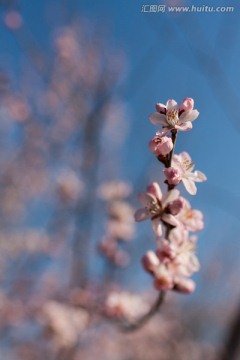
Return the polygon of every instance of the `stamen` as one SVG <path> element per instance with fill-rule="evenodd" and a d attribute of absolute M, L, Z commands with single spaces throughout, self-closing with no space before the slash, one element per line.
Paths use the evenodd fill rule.
<path fill-rule="evenodd" d="M 167 121 L 169 125 L 174 127 L 178 122 L 179 121 L 178 114 L 178 109 L 174 109 L 172 110 L 167 110 Z"/>
<path fill-rule="evenodd" d="M 157 202 L 153 201 L 152 201 L 150 205 L 147 208 L 148 212 L 153 215 L 157 215 L 156 214 L 160 213 L 161 209 L 160 205 Z"/>
<path fill-rule="evenodd" d="M 188 160 L 185 160 L 183 163 L 183 167 L 184 167 L 186 171 L 192 170 L 195 166 L 195 163 Z"/>

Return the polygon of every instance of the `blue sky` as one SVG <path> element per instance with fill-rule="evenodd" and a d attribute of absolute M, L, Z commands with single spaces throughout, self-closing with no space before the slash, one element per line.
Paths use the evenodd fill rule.
<path fill-rule="evenodd" d="M 162 13 L 141 13 L 142 4 L 166 4 L 164 0 L 160 2 L 148 1 L 105 0 L 101 1 L 77 0 L 68 1 L 68 13 L 61 12 L 61 2 L 53 1 L 21 0 L 21 9 L 24 19 L 37 42 L 47 51 L 49 44 L 49 33 L 54 24 L 62 20 L 67 22 L 72 13 L 86 18 L 101 31 L 106 30 L 106 40 L 125 51 L 128 64 L 128 69 L 121 87 L 115 93 L 127 103 L 130 122 L 127 140 L 124 146 L 122 169 L 122 177 L 134 183 L 136 192 L 146 187 L 144 172 L 152 179 L 160 180 L 162 170 L 147 147 L 148 140 L 154 136 L 156 128 L 148 122 L 148 115 L 154 111 L 156 102 L 165 102 L 172 97 L 179 102 L 186 97 L 195 98 L 195 107 L 201 112 L 192 131 L 180 134 L 177 144 L 176 152 L 189 151 L 198 169 L 204 172 L 208 178 L 208 183 L 199 184 L 197 196 L 190 199 L 194 207 L 202 210 L 206 220 L 206 227 L 200 236 L 199 255 L 203 265 L 214 259 L 220 262 L 225 272 L 233 271 L 232 267 L 239 262 L 240 245 L 239 241 L 240 221 L 239 209 L 240 197 L 240 167 L 238 158 L 240 151 L 240 96 L 239 92 L 240 76 L 239 60 L 240 56 L 240 29 L 239 22 L 240 6 L 237 1 L 228 2 L 221 0 L 217 2 L 190 1 L 185 3 L 189 5 L 234 6 L 233 13 L 186 13 L 178 14 Z M 1 25 L 2 41 L 0 45 L 2 63 L 18 70 L 21 50 L 13 36 Z M 4 55 L 7 51 L 12 55 L 11 60 Z M 149 176 L 150 169 L 155 169 Z M 220 284 L 221 271 L 218 280 Z M 50 10 L 46 5 L 50 3 Z"/>
<path fill-rule="evenodd" d="M 166 102 L 170 97 L 180 102 L 185 97 L 194 97 L 196 108 L 201 112 L 192 131 L 179 134 L 176 151 L 188 150 L 198 169 L 206 173 L 209 182 L 199 185 L 196 197 L 192 198 L 188 196 L 194 207 L 202 210 L 205 216 L 206 226 L 199 239 L 199 256 L 203 264 L 202 269 L 213 260 L 221 264 L 216 283 L 212 290 L 214 299 L 218 295 L 224 299 L 224 291 L 221 284 L 222 272 L 230 273 L 237 269 L 240 248 L 239 239 L 240 167 L 238 157 L 240 150 L 240 98 L 239 94 L 240 72 L 239 64 L 240 50 L 240 31 L 239 20 L 240 6 L 236 1 L 226 2 L 220 0 L 218 3 L 197 1 L 188 2 L 189 5 L 234 6 L 234 13 L 197 13 L 174 15 L 167 13 L 141 13 L 141 4 L 157 4 L 151 1 L 115 1 L 91 2 L 81 1 L 80 7 L 82 15 L 87 14 L 99 27 L 102 21 L 109 26 L 112 40 L 126 51 L 129 67 L 125 88 L 120 94 L 128 103 L 132 125 L 129 132 L 123 166 L 123 175 L 136 183 L 136 190 L 144 189 L 145 185 L 141 178 L 146 168 L 146 173 L 153 168 L 157 171 L 149 177 L 157 179 L 161 178 L 161 169 L 147 149 L 148 140 L 154 135 L 156 128 L 148 122 L 148 115 L 154 111 L 155 102 Z M 205 300 L 208 302 L 209 290 L 205 284 Z M 140 234 L 143 228 L 140 224 Z"/>

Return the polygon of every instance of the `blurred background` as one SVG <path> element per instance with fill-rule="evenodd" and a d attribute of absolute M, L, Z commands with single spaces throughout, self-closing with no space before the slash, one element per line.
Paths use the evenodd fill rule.
<path fill-rule="evenodd" d="M 164 0 L 160 2 L 140 1 L 34 0 L 0 0 L 0 195 L 0 279 L 0 359 L 15 360 L 90 360 L 96 356 L 103 360 L 165 360 L 240 359 L 240 238 L 240 190 L 240 169 L 238 157 L 240 150 L 240 97 L 239 93 L 240 73 L 239 63 L 240 49 L 239 3 L 235 0 L 204 3 L 200 1 Z M 148 149 L 148 143 L 157 129 L 148 120 L 149 114 L 155 111 L 155 103 L 174 99 L 180 103 L 185 97 L 193 97 L 200 115 L 190 132 L 182 132 L 178 138 L 176 152 L 189 151 L 198 169 L 207 174 L 208 182 L 199 185 L 197 195 L 191 198 L 181 186 L 182 194 L 191 201 L 192 207 L 203 211 L 206 228 L 199 234 L 198 248 L 201 270 L 194 278 L 198 287 L 193 295 L 169 294 L 160 314 L 142 329 L 134 333 L 122 334 L 104 307 L 106 296 L 122 289 L 135 294 L 130 299 L 125 291 L 127 310 L 136 314 L 156 298 L 150 276 L 143 271 L 140 260 L 146 250 L 156 248 L 150 223 L 133 224 L 133 211 L 139 207 L 137 195 L 151 181 L 164 182 L 161 165 Z M 190 12 L 169 12 L 167 6 L 193 6 L 201 10 Z M 203 12 L 203 6 L 233 7 L 233 11 Z M 153 12 L 149 5 L 166 5 L 165 12 Z"/>

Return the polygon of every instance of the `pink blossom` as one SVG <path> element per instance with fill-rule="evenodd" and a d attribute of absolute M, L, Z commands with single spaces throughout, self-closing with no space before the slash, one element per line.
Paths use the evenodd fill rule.
<path fill-rule="evenodd" d="M 154 285 L 156 289 L 165 291 L 170 289 L 185 293 L 190 293 L 194 291 L 195 285 L 193 281 L 187 278 L 199 269 L 199 263 L 195 253 L 195 246 L 196 238 L 188 236 L 188 231 L 182 226 L 172 229 L 169 236 L 169 240 L 164 239 L 160 239 L 156 253 L 150 251 L 146 253 L 142 261 L 144 268 L 152 274 L 154 278 Z"/>
<path fill-rule="evenodd" d="M 179 184 L 182 179 L 180 173 L 177 169 L 173 167 L 169 167 L 164 169 L 164 173 L 167 178 L 169 184 L 172 185 L 177 186 L 175 185 Z"/>
<path fill-rule="evenodd" d="M 197 258 L 195 253 L 196 245 L 196 237 L 189 237 L 188 232 L 183 227 L 179 227 L 174 229 L 170 232 L 169 239 L 172 249 L 172 264 L 175 269 L 179 275 L 186 276 L 191 276 L 194 272 L 198 271 L 200 267 L 199 262 Z M 158 251 L 162 248 L 160 247 Z"/>
<path fill-rule="evenodd" d="M 151 251 L 149 251 L 143 256 L 142 260 L 142 264 L 145 270 L 149 272 L 154 272 L 156 269 L 160 264 L 159 258 L 158 257 L 155 252 Z"/>
<path fill-rule="evenodd" d="M 149 147 L 152 153 L 157 156 L 165 156 L 171 152 L 173 148 L 173 143 L 171 137 L 167 136 L 159 137 L 161 136 L 155 136 L 154 138 L 150 140 L 149 145 Z"/>
<path fill-rule="evenodd" d="M 108 201 L 110 201 L 116 199 L 122 199 L 127 197 L 131 194 L 132 190 L 132 189 L 131 185 L 125 182 L 121 181 L 108 181 L 101 184 L 98 189 L 98 196 L 102 199 Z"/>
<path fill-rule="evenodd" d="M 160 136 L 164 136 L 169 131 L 174 129 L 184 131 L 192 129 L 192 122 L 198 117 L 199 113 L 194 107 L 194 100 L 190 98 L 185 98 L 179 108 L 176 100 L 167 100 L 166 106 L 160 103 L 156 104 L 156 108 L 157 112 L 151 114 L 149 118 L 151 122 L 155 125 L 159 126 L 163 126 L 162 130 L 159 130 L 156 134 Z"/>
<path fill-rule="evenodd" d="M 198 210 L 192 209 L 190 203 L 185 199 L 181 197 L 178 199 L 182 199 L 183 203 L 183 206 L 180 212 L 178 213 L 177 218 L 185 227 L 188 231 L 198 231 L 203 229 L 204 225 L 203 220 L 203 216 L 202 212 Z"/>
<path fill-rule="evenodd" d="M 174 280 L 170 270 L 169 272 L 169 270 L 168 266 L 164 264 L 160 264 L 158 268 L 156 270 L 154 274 L 155 278 L 154 281 L 154 285 L 157 290 L 161 290 L 165 291 L 173 289 L 174 285 Z"/>
<path fill-rule="evenodd" d="M 183 152 L 178 155 L 174 155 L 172 161 L 172 166 L 168 168 L 164 169 L 164 173 L 167 178 L 168 184 L 173 185 L 177 185 L 181 181 L 182 181 L 186 189 L 191 195 L 195 195 L 197 191 L 196 187 L 195 182 L 202 182 L 207 180 L 206 175 L 199 171 L 192 172 L 195 166 L 191 158 L 187 152 Z"/>
<path fill-rule="evenodd" d="M 184 205 L 184 200 L 186 200 L 181 197 L 180 197 L 174 201 L 173 202 L 169 204 L 168 208 L 171 214 L 173 215 L 177 215 L 182 209 Z"/>
<path fill-rule="evenodd" d="M 162 236 L 162 229 L 161 220 L 173 226 L 178 226 L 178 221 L 176 221 L 175 217 L 170 213 L 168 205 L 174 202 L 179 196 L 179 191 L 175 189 L 168 192 L 163 196 L 160 188 L 158 184 L 155 182 L 148 186 L 146 192 L 139 193 L 139 200 L 143 207 L 135 212 L 135 221 L 143 221 L 147 219 L 151 219 L 154 232 L 158 236 Z"/>

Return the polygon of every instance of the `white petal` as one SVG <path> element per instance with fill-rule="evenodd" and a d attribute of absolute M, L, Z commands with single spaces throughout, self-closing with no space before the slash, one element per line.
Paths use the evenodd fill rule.
<path fill-rule="evenodd" d="M 169 203 L 173 201 L 179 197 L 179 192 L 180 194 L 179 190 L 175 189 L 169 191 L 163 196 L 162 201 L 162 206 L 164 207 Z"/>
<path fill-rule="evenodd" d="M 155 197 L 152 197 L 154 196 L 150 194 L 145 192 L 140 192 L 142 193 L 139 193 L 138 197 L 139 201 L 144 207 L 148 206 L 153 202 L 151 201 L 156 201 Z"/>
<path fill-rule="evenodd" d="M 171 166 L 172 167 L 176 168 L 181 176 L 182 176 L 183 172 L 184 174 L 184 169 L 183 169 L 181 157 L 177 155 L 174 155 L 172 159 Z"/>
<path fill-rule="evenodd" d="M 159 185 L 157 184 L 159 183 L 153 182 L 152 184 L 147 187 L 147 193 L 148 193 L 160 200 L 162 199 L 162 192 Z"/>
<path fill-rule="evenodd" d="M 181 163 L 185 162 L 192 163 L 192 159 L 188 153 L 184 151 L 185 152 L 183 152 L 178 155 L 179 157 L 179 161 L 180 159 Z"/>
<path fill-rule="evenodd" d="M 155 125 L 159 126 L 164 125 L 162 126 L 167 125 L 168 125 L 166 118 L 166 115 L 158 113 L 159 112 L 154 112 L 156 113 L 151 114 L 149 117 L 150 122 Z"/>
<path fill-rule="evenodd" d="M 193 173 L 195 177 L 195 181 L 198 182 L 202 182 L 207 180 L 207 178 L 204 173 L 203 173 L 200 171 L 194 171 L 194 173 Z"/>
<path fill-rule="evenodd" d="M 166 135 L 171 129 L 168 127 L 163 127 L 162 129 L 157 131 L 156 134 L 158 136 L 162 137 Z"/>
<path fill-rule="evenodd" d="M 162 226 L 160 220 L 157 218 L 156 218 L 152 220 L 152 224 L 153 230 L 156 236 L 160 237 L 162 234 Z"/>
<path fill-rule="evenodd" d="M 182 178 L 182 181 L 186 189 L 191 195 L 195 195 L 197 193 L 197 189 L 195 184 L 194 181 L 188 178 Z"/>
<path fill-rule="evenodd" d="M 186 121 L 188 122 L 181 124 L 183 125 L 175 125 L 175 128 L 178 130 L 183 131 L 187 131 L 192 129 L 192 127 L 193 127 L 191 122 L 190 121 Z"/>
<path fill-rule="evenodd" d="M 161 103 L 157 103 L 156 106 L 156 108 L 157 112 L 161 113 L 166 114 L 166 106 L 165 105 Z"/>
<path fill-rule="evenodd" d="M 166 104 L 166 109 L 169 110 L 178 109 L 178 105 L 176 101 L 174 100 L 168 100 Z"/>
<path fill-rule="evenodd" d="M 181 244 L 185 241 L 187 240 L 188 236 L 188 231 L 184 229 L 183 225 L 179 222 L 177 227 L 171 230 L 169 237 L 169 239 L 171 243 L 179 246 Z"/>
<path fill-rule="evenodd" d="M 173 226 L 177 226 L 179 225 L 179 221 L 176 218 L 176 217 L 171 214 L 165 214 L 162 216 L 162 220 L 167 223 Z"/>
<path fill-rule="evenodd" d="M 185 123 L 189 121 L 191 122 L 195 120 L 198 116 L 199 114 L 198 110 L 194 109 L 196 110 L 191 110 L 185 111 L 181 114 L 179 118 L 180 120 L 180 122 Z"/>
<path fill-rule="evenodd" d="M 135 220 L 136 221 L 138 222 L 143 221 L 150 218 L 150 216 L 147 210 L 142 208 L 143 209 L 139 209 L 135 212 L 134 216 Z"/>

